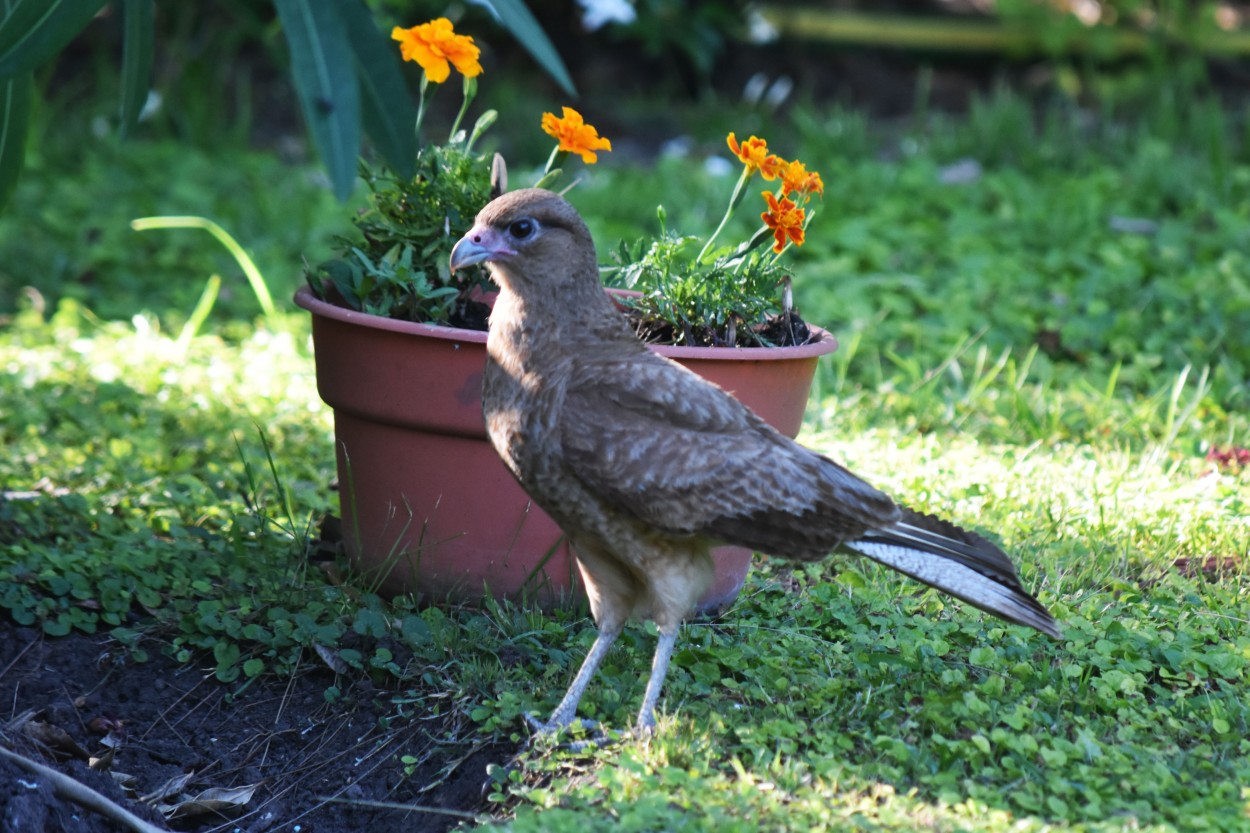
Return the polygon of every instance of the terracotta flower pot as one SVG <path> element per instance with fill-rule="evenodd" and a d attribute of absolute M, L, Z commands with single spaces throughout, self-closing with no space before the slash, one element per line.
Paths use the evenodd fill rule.
<path fill-rule="evenodd" d="M 399 321 L 352 311 L 317 299 L 306 286 L 296 293 L 295 303 L 313 314 L 313 338 L 319 394 L 334 410 L 338 470 L 344 541 L 356 566 L 375 578 L 382 593 L 413 592 L 424 600 L 478 600 L 487 594 L 535 600 L 541 604 L 561 603 L 580 593 L 580 582 L 568 547 L 557 525 L 527 497 L 497 457 L 487 438 L 481 413 L 480 391 L 487 333 Z M 729 391 L 791 438 L 799 431 L 818 357 L 837 349 L 833 335 L 817 329 L 817 342 L 794 348 L 745 349 L 653 347 Z M 712 552 L 717 563 L 716 581 L 699 605 L 704 609 L 717 608 L 735 599 L 745 579 L 752 553 L 739 547 L 721 547 Z"/>

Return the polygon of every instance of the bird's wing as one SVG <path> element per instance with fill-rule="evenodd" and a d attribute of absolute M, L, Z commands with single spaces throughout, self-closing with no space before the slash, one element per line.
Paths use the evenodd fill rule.
<path fill-rule="evenodd" d="M 704 535 L 781 556 L 800 558 L 822 558 L 842 540 L 899 520 L 899 511 L 891 499 L 838 465 L 782 436 L 724 391 L 670 361 L 648 353 L 647 357 L 600 361 L 582 367 L 569 382 L 560 421 L 563 460 L 575 476 L 609 503 L 670 534 Z"/>

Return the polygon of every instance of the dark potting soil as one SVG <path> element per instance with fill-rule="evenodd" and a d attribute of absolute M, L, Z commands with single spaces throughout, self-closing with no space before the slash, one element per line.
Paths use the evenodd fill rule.
<path fill-rule="evenodd" d="M 635 308 L 626 308 L 624 312 L 628 321 L 640 339 L 647 343 L 701 347 L 726 347 L 753 348 L 799 346 L 809 343 L 813 337 L 811 329 L 795 311 L 785 313 L 773 315 L 760 324 L 735 328 L 732 344 L 727 343 L 728 339 L 723 329 L 719 332 L 711 328 L 693 327 L 679 333 L 670 322 L 644 317 Z"/>
<path fill-rule="evenodd" d="M 0 621 L 0 744 L 83 783 L 162 830 L 321 833 L 431 833 L 450 829 L 474 814 L 485 812 L 489 763 L 507 765 L 518 751 L 513 745 L 484 742 L 470 726 L 454 725 L 458 719 L 412 705 L 414 715 L 382 721 L 395 713 L 389 697 L 364 681 L 346 688 L 334 703 L 326 702 L 326 688 L 346 684 L 321 666 L 287 679 L 264 675 L 248 686 L 217 682 L 210 662 L 180 664 L 154 651 L 147 662 L 135 663 L 121 646 L 107 637 L 78 634 L 52 638 L 37 630 Z M 49 779 L 0 757 L 0 831 L 22 833 L 119 833 L 130 829 L 57 795 Z M 237 807 L 166 818 L 155 805 L 180 806 L 187 812 L 200 806 L 188 800 L 211 788 L 229 791 L 222 796 Z M 144 804 L 138 797 L 164 791 L 167 797 Z M 406 805 L 399 809 L 368 806 L 366 801 Z M 88 761 L 112 756 L 93 770 Z M 409 756 L 418 762 L 405 765 L 400 756 Z"/>
<path fill-rule="evenodd" d="M 795 310 L 769 316 L 764 322 L 737 327 L 733 345 L 727 343 L 725 332 L 706 327 L 691 327 L 681 332 L 669 322 L 646 316 L 638 308 L 623 306 L 622 312 L 637 336 L 645 343 L 702 347 L 729 347 L 752 348 L 797 346 L 809 343 L 813 337 L 811 329 Z M 487 331 L 490 307 L 482 302 L 462 297 L 454 307 L 446 326 L 478 331 Z M 326 301 L 351 308 L 331 286 L 323 290 Z M 401 309 L 396 316 L 401 320 L 414 320 L 403 316 Z"/>

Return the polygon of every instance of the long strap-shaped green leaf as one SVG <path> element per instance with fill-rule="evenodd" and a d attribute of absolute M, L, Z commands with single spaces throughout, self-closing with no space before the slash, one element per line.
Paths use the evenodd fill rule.
<path fill-rule="evenodd" d="M 492 11 L 503 26 L 511 32 L 522 45 L 567 93 L 574 96 L 577 94 L 570 76 L 561 58 L 535 18 L 521 0 L 470 0 L 475 4 L 486 7 Z"/>
<path fill-rule="evenodd" d="M 274 0 L 290 52 L 292 74 L 305 119 L 321 157 L 329 173 L 335 194 L 340 199 L 346 199 L 354 186 L 360 143 L 360 101 L 352 49 L 336 3 L 319 0 Z"/>
<path fill-rule="evenodd" d="M 354 53 L 360 88 L 364 129 L 393 171 L 406 179 L 415 173 L 416 140 L 415 129 L 416 109 L 403 76 L 398 47 L 377 28 L 369 9 L 362 0 L 338 0 L 338 10 Z"/>
<path fill-rule="evenodd" d="M 89 22 L 107 0 L 17 0 L 8 6 L 4 19 L 0 23 L 0 78 L 31 70 L 50 60 Z"/>
<path fill-rule="evenodd" d="M 33 73 L 25 72 L 0 79 L 0 211 L 8 202 L 14 189 L 23 166 L 33 87 Z"/>
<path fill-rule="evenodd" d="M 0 80 L 0 211 L 4 208 L 12 194 L 24 163 L 25 140 L 28 127 L 33 77 L 28 71 Z M 4 22 L 8 22 L 12 15 L 15 0 L 0 0 L 0 8 L 4 13 Z"/>
<path fill-rule="evenodd" d="M 119 134 L 123 137 L 134 128 L 148 96 L 153 64 L 155 24 L 155 0 L 123 0 L 124 31 Z"/>

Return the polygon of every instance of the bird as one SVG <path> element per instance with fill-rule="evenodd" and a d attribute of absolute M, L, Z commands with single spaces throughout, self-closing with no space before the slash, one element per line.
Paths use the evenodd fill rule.
<path fill-rule="evenodd" d="M 486 204 L 449 255 L 452 273 L 484 263 L 499 291 L 490 316 L 482 394 L 483 417 L 490 441 L 521 487 L 563 530 L 571 544 L 598 634 L 569 688 L 547 721 L 530 720 L 541 733 L 555 733 L 577 723 L 578 704 L 605 656 L 630 619 L 654 621 L 659 637 L 634 731 L 647 736 L 656 730 L 655 711 L 681 626 L 713 578 L 712 545 L 744 546 L 771 557 L 811 563 L 839 550 L 863 555 L 1004 619 L 1060 638 L 1056 619 L 1022 586 L 1010 557 L 984 537 L 945 520 L 907 508 L 833 460 L 786 437 L 720 387 L 651 350 L 639 340 L 601 284 L 594 240 L 577 210 L 563 196 L 528 187 L 505 193 Z"/>

